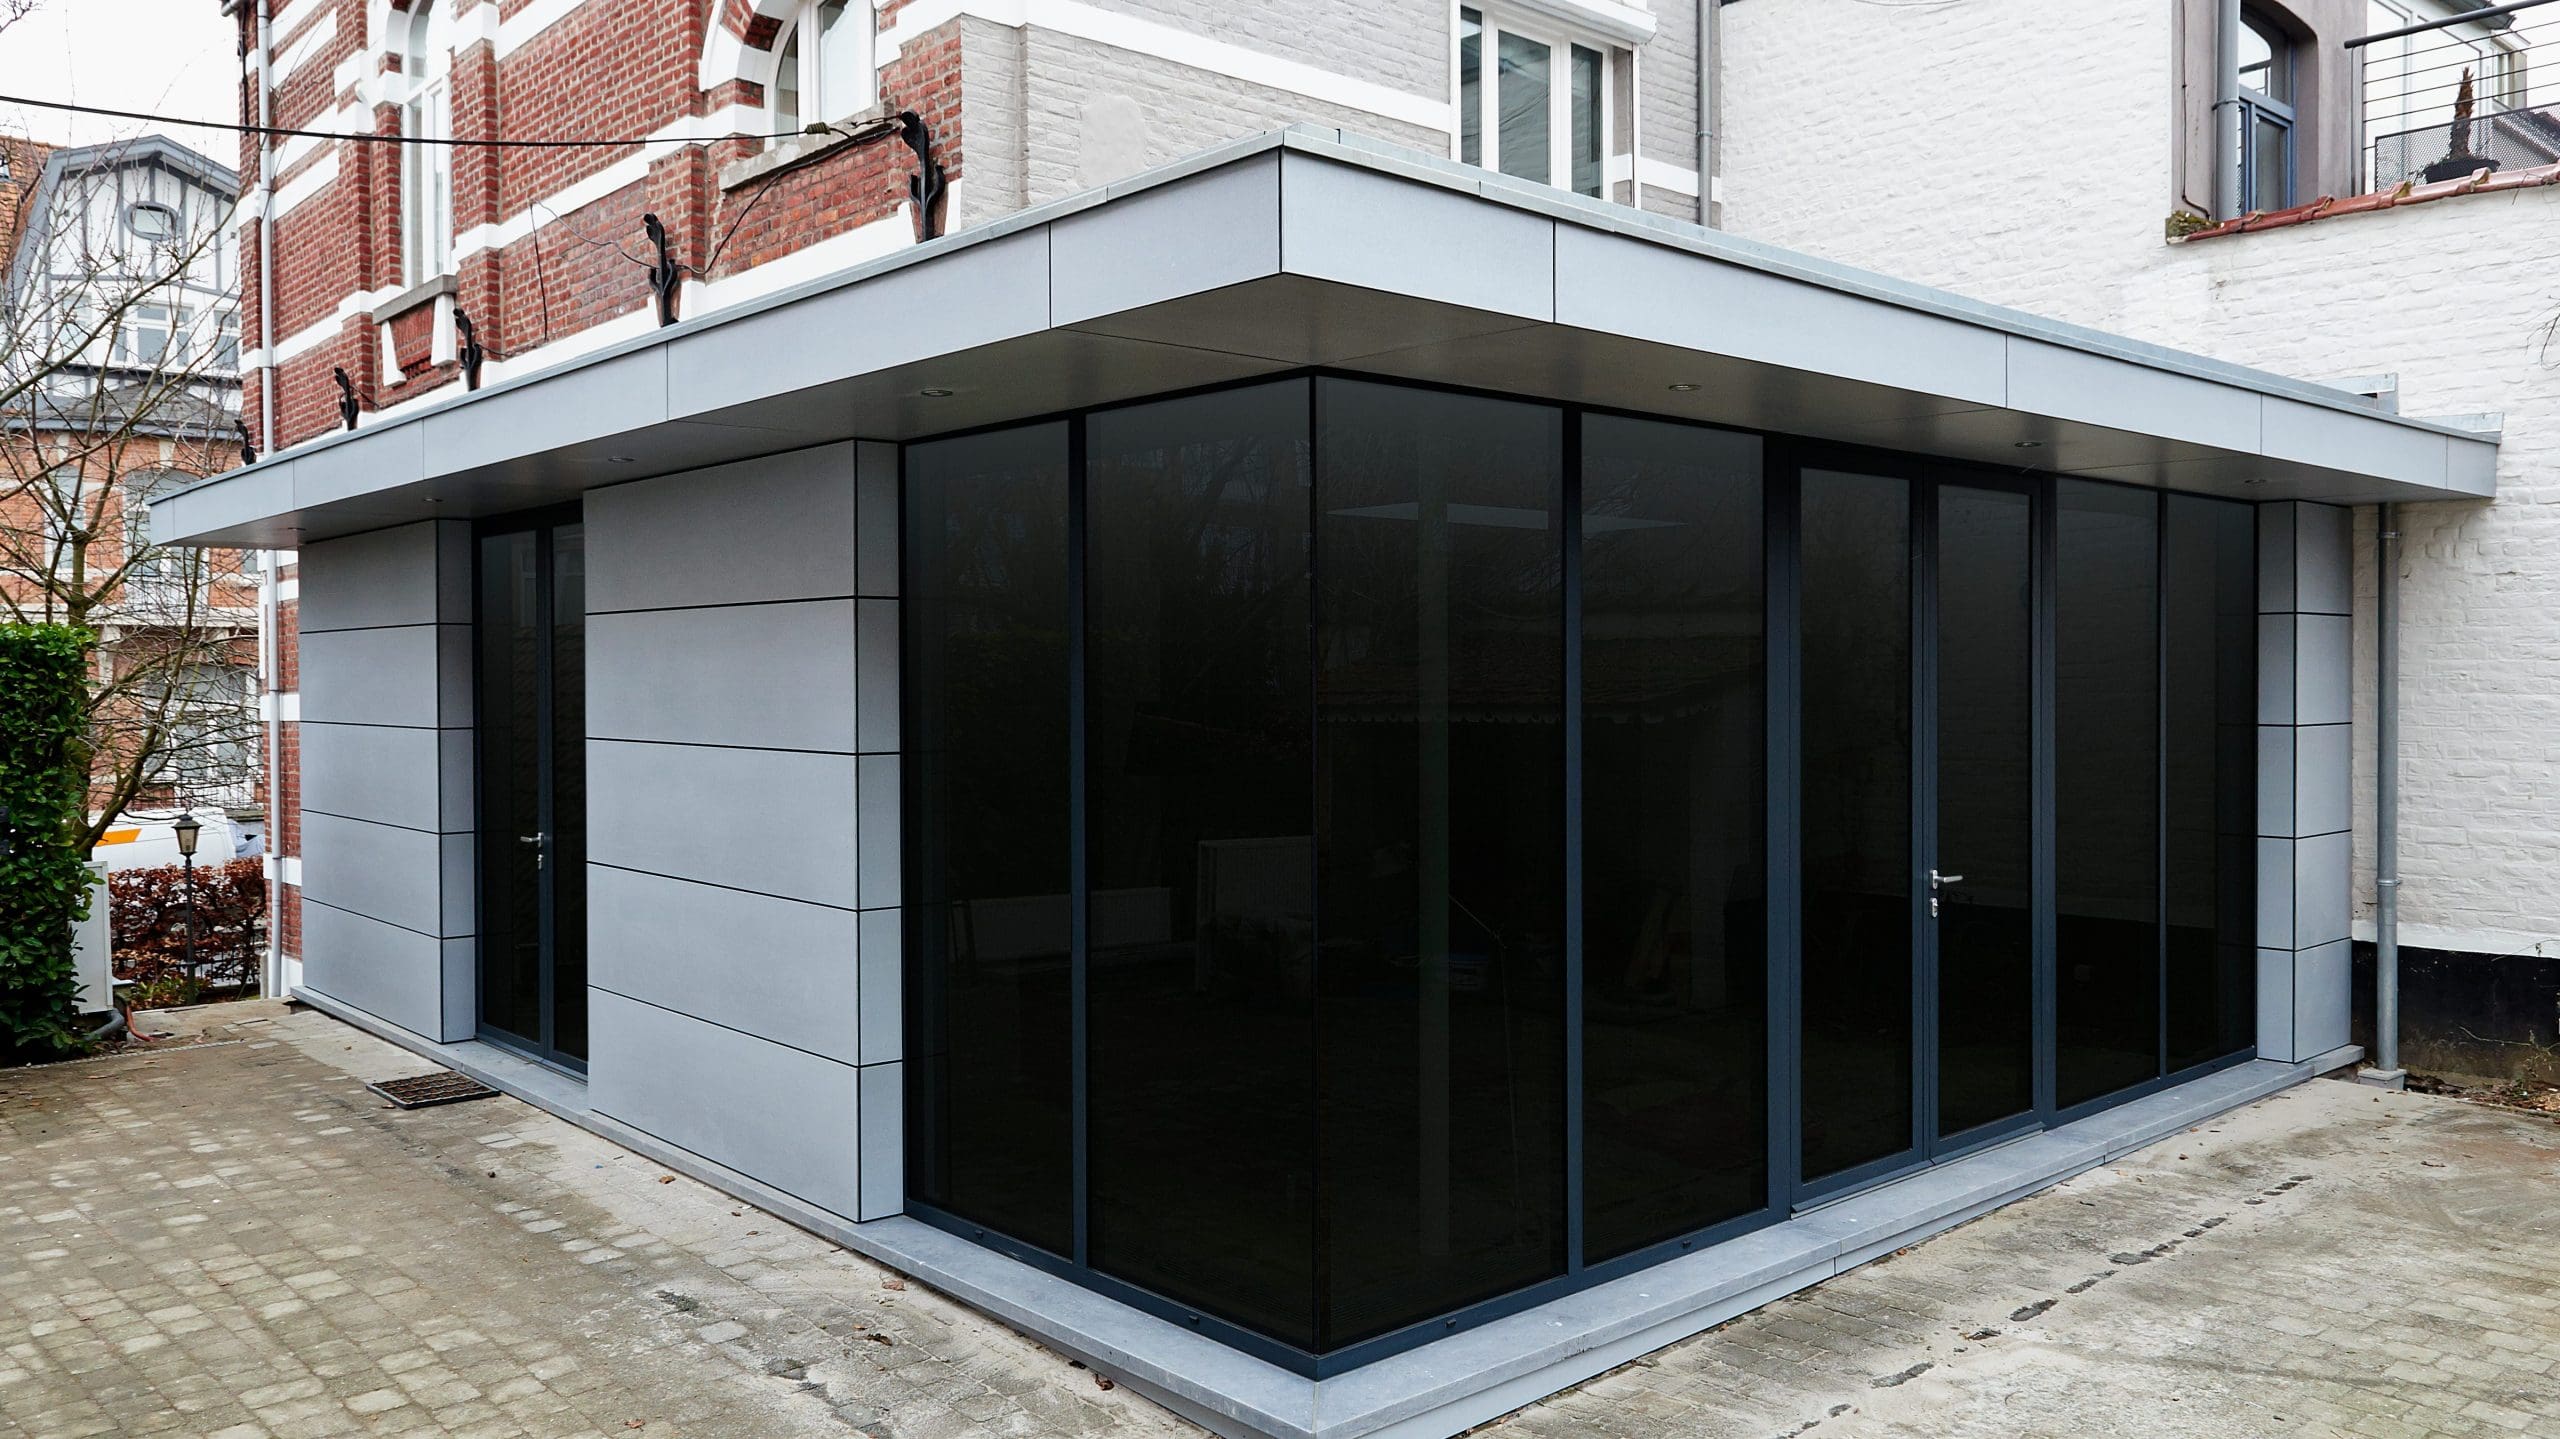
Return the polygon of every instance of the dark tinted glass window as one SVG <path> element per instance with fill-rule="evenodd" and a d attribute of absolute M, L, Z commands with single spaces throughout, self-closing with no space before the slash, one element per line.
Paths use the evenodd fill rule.
<path fill-rule="evenodd" d="M 1072 1248 L 1069 1039 L 1070 887 L 1067 426 L 1051 424 L 908 447 L 906 453 L 905 760 L 908 1004 L 909 1189 L 920 1199 L 1063 1254 Z"/>
<path fill-rule="evenodd" d="M 1808 470 L 1802 477 L 1801 555 L 1802 991 L 1800 1077 L 1803 1178 L 1811 1180 L 1903 1152 L 1913 1144 L 1911 529 L 1908 485 L 1899 479 Z"/>
<path fill-rule="evenodd" d="M 1547 407 L 1361 383 L 1319 382 L 1316 608 L 1321 1143 L 1329 1250 L 1323 1343 L 1347 1343 L 1542 1279 L 1563 1270 L 1561 414 Z"/>
<path fill-rule="evenodd" d="M 2068 1107 L 2152 1077 L 2159 1072 L 2159 676 L 2156 493 L 2064 479 L 2058 483 L 2056 681 L 2058 1102 Z"/>
<path fill-rule="evenodd" d="M 537 1047 L 543 1039 L 541 1008 L 542 969 L 541 872 L 532 861 L 538 853 L 520 838 L 542 833 L 542 733 L 544 637 L 541 623 L 540 530 L 485 535 L 479 540 L 477 658 L 480 839 L 489 856 L 480 880 L 480 1022 Z"/>
<path fill-rule="evenodd" d="M 553 871 L 553 1048 L 572 1059 L 584 1059 L 587 1051 L 587 973 L 585 723 L 585 635 L 583 526 L 569 523 L 549 532 L 553 560 L 551 646 L 553 711 L 551 737 L 552 842 L 547 862 Z"/>
<path fill-rule="evenodd" d="M 1304 1347 L 1314 1344 L 1314 916 L 1311 778 L 1309 383 L 1296 381 L 1096 414 L 1088 421 L 1086 659 L 1090 974 L 1088 1007 L 1091 1257 L 1097 1268 Z"/>
<path fill-rule="evenodd" d="M 2254 511 L 2248 506 L 2183 495 L 2169 496 L 2164 550 L 2165 598 L 2167 845 L 2167 1047 L 2172 1071 L 2236 1053 L 2255 1041 L 2255 793 L 2256 789 Z"/>
<path fill-rule="evenodd" d="M 1585 1148 L 1586 1258 L 1599 1260 L 1757 1209 L 1766 1199 L 1765 708 L 1761 446 L 1756 437 L 1595 415 L 1585 420 L 1582 471 Z"/>

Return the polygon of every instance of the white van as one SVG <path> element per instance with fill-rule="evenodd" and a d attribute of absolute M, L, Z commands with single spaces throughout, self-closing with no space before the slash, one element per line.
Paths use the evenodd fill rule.
<path fill-rule="evenodd" d="M 103 833 L 90 858 L 111 871 L 178 865 L 181 859 L 172 825 L 182 812 L 174 809 L 162 811 L 129 811 L 118 815 Z M 199 809 L 192 812 L 201 826 L 195 859 L 199 865 L 218 865 L 232 860 L 237 852 L 232 822 L 221 809 Z"/>

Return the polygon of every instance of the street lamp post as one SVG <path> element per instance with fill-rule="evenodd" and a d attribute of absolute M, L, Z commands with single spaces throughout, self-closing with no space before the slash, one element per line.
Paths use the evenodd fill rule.
<path fill-rule="evenodd" d="M 190 812 L 183 812 L 171 827 L 182 859 L 186 929 L 185 966 L 187 974 L 192 978 L 196 975 L 196 922 L 192 875 L 193 862 L 197 849 L 201 825 Z"/>

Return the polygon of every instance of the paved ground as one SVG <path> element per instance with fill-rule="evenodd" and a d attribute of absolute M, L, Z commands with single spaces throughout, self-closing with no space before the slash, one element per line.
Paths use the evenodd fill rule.
<path fill-rule="evenodd" d="M 0 1075 L 0 1435 L 736 1435 L 1191 1434 L 1163 1412 L 887 1271 L 508 1099 L 403 1114 L 380 1106 L 359 1081 L 420 1069 L 417 1061 L 318 1015 L 242 1005 L 223 1011 L 205 1044 Z M 1497 1436 L 2192 1436 L 2560 1433 L 2560 1123 L 2451 1101 L 2315 1083 L 1657 1355 L 1491 1426 Z"/>

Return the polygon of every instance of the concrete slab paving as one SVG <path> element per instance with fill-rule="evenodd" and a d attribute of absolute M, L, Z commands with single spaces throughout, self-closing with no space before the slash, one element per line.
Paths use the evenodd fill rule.
<path fill-rule="evenodd" d="M 84 1063 L 0 1073 L 0 1436 L 165 1435 L 866 1435 L 1197 1434 L 1173 1416 L 923 1287 L 511 1098 L 399 1113 L 360 1085 L 427 1067 L 415 1057 L 319 1014 L 254 1003 L 164 1021 L 171 1044 Z M 2438 1098 L 2322 1081 L 2287 1091 L 1500 1420 L 1488 1431 L 1545 1436 L 2323 1435 L 2560 1434 L 2560 1122 Z"/>

